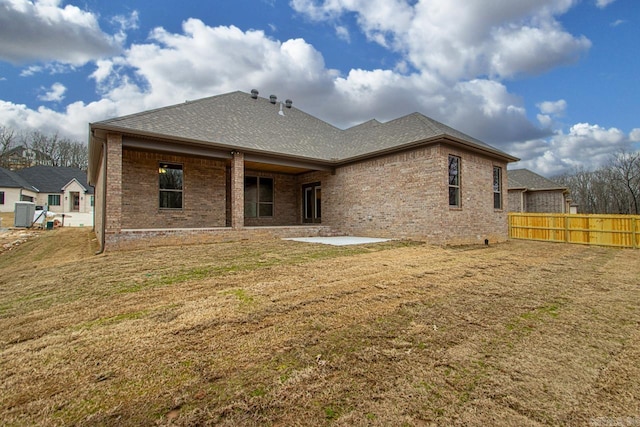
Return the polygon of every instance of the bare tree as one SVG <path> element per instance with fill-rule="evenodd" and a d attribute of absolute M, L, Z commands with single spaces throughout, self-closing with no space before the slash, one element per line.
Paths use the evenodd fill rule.
<path fill-rule="evenodd" d="M 611 213 L 636 214 L 640 213 L 640 152 L 632 153 L 621 151 L 614 154 L 608 164 L 594 171 L 588 171 L 583 168 L 578 168 L 571 172 L 555 178 L 556 181 L 568 187 L 574 202 L 578 204 L 580 213 L 598 213 L 602 214 Z"/>
<path fill-rule="evenodd" d="M 66 138 L 61 138 L 58 133 L 48 134 L 38 131 L 33 131 L 28 133 L 16 131 L 17 130 L 4 126 L 0 126 L 0 166 L 4 167 L 8 167 L 7 160 L 4 154 L 14 148 L 22 146 L 25 150 L 24 155 L 33 155 L 34 157 L 27 160 L 21 167 L 32 165 L 41 165 L 73 167 L 86 170 L 88 163 L 88 154 L 86 144 Z"/>
<path fill-rule="evenodd" d="M 4 126 L 0 126 L 0 162 L 2 167 L 6 167 L 6 160 L 4 157 L 5 154 L 14 147 L 17 140 L 15 130 Z"/>
<path fill-rule="evenodd" d="M 615 154 L 608 167 L 611 173 L 612 186 L 617 187 L 616 193 L 623 201 L 620 207 L 621 213 L 626 213 L 639 214 L 640 184 L 640 152 L 632 153 L 624 151 L 620 151 Z"/>

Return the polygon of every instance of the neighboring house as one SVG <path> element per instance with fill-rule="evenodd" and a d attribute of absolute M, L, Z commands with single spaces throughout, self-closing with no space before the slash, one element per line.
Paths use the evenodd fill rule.
<path fill-rule="evenodd" d="M 341 130 L 292 106 L 291 101 L 278 102 L 275 96 L 266 99 L 253 94 L 234 92 L 90 124 L 88 182 L 96 188 L 95 230 L 102 249 L 135 239 L 174 233 L 216 233 L 224 238 L 257 234 L 277 236 L 345 234 L 382 237 L 420 239 L 435 243 L 476 243 L 507 240 L 506 165 L 517 158 L 418 113 L 411 114 L 385 123 L 372 120 L 345 130 Z"/>
<path fill-rule="evenodd" d="M 43 206 L 48 210 L 57 213 L 89 213 L 93 211 L 94 197 L 94 189 L 87 182 L 86 172 L 76 168 L 45 166 L 39 165 L 15 171 L 15 174 L 37 189 L 37 193 L 33 201 L 39 206 Z"/>
<path fill-rule="evenodd" d="M 5 168 L 0 168 L 0 212 L 14 212 L 15 203 L 21 201 L 25 201 L 34 202 L 37 196 L 38 189 L 33 186 L 16 173 Z"/>
<path fill-rule="evenodd" d="M 11 170 L 17 170 L 33 166 L 37 164 L 42 165 L 52 165 L 53 163 L 51 157 L 41 151 L 32 149 L 24 146 L 18 146 L 7 151 L 0 156 L 0 165 Z"/>
<path fill-rule="evenodd" d="M 509 208 L 510 212 L 562 213 L 569 213 L 571 200 L 569 198 L 569 191 L 567 187 L 564 187 L 550 180 L 527 169 L 508 170 L 508 186 Z"/>

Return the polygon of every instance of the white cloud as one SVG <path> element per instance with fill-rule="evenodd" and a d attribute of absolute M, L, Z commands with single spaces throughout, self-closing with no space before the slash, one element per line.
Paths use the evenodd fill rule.
<path fill-rule="evenodd" d="M 461 48 L 457 58 L 447 59 L 443 49 L 442 65 L 417 67 L 418 60 L 400 59 L 395 69 L 353 69 L 344 74 L 326 67 L 322 54 L 303 39 L 275 40 L 256 30 L 243 31 L 233 26 L 210 27 L 198 19 L 189 19 L 183 23 L 182 31 L 174 33 L 162 28 L 153 29 L 145 43 L 133 44 L 119 55 L 97 60 L 92 76 L 102 101 L 89 103 L 75 102 L 58 111 L 43 107 L 31 109 L 23 105 L 0 101 L 0 121 L 9 126 L 58 131 L 77 139 L 86 140 L 87 123 L 229 91 L 259 89 L 263 97 L 275 93 L 281 99 L 292 98 L 295 106 L 340 127 L 347 127 L 374 118 L 384 121 L 417 111 L 458 129 L 523 159 L 520 165 L 547 174 L 556 173 L 577 164 L 596 165 L 613 149 L 640 140 L 640 128 L 627 135 L 616 129 L 605 129 L 595 125 L 577 124 L 567 132 L 556 129 L 554 119 L 566 112 L 567 104 L 564 99 L 540 102 L 537 123 L 530 122 L 522 99 L 510 92 L 504 83 L 486 74 L 479 77 L 470 71 L 472 66 L 485 71 L 497 68 L 488 52 L 496 52 L 499 28 L 507 28 L 516 24 L 492 26 L 491 22 L 516 22 L 515 15 L 529 22 L 528 28 L 537 28 L 533 21 L 553 22 L 551 16 L 568 5 L 564 1 L 544 3 L 547 7 L 538 6 L 537 19 L 533 19 L 531 2 L 505 2 L 503 11 L 492 7 L 479 15 L 481 23 L 472 28 L 444 29 Z M 394 14 L 389 14 L 390 22 L 375 26 L 374 12 L 368 12 L 366 26 L 369 37 L 384 37 L 384 43 L 399 43 L 400 22 L 413 25 L 419 2 L 397 21 Z M 522 70 L 522 62 L 507 54 L 501 69 Z M 337 12 L 346 4 L 363 6 L 365 0 L 333 0 Z M 448 68 L 470 76 L 453 78 L 440 71 Z M 474 23 L 469 17 L 463 16 L 467 24 Z M 444 9 L 439 16 L 442 20 L 448 11 Z M 484 34 L 484 42 L 474 44 Z M 388 2 L 393 8 L 401 2 Z M 560 39 L 564 33 L 556 27 Z"/>
<path fill-rule="evenodd" d="M 348 43 L 350 43 L 350 34 L 348 28 L 344 26 L 338 25 L 335 28 L 337 36 Z"/>
<path fill-rule="evenodd" d="M 82 65 L 91 60 L 116 53 L 119 49 L 116 39 L 101 30 L 94 14 L 84 11 L 73 5 L 61 6 L 61 0 L 0 0 L 0 59 L 16 64 L 38 61 L 53 61 L 75 65 Z"/>
<path fill-rule="evenodd" d="M 599 8 L 603 9 L 616 0 L 596 0 L 596 6 Z"/>
<path fill-rule="evenodd" d="M 368 38 L 403 55 L 412 65 L 420 70 L 434 72 L 451 81 L 474 78 L 481 75 L 495 76 L 501 78 L 524 74 L 540 73 L 560 65 L 575 62 L 592 44 L 585 36 L 576 37 L 565 31 L 554 16 L 565 13 L 574 4 L 574 0 L 524 0 L 515 2 L 510 0 L 490 0 L 469 2 L 465 0 L 420 0 L 410 3 L 400 0 L 292 0 L 291 4 L 294 9 L 313 20 L 335 21 L 345 14 L 355 13 L 361 30 Z"/>
<path fill-rule="evenodd" d="M 62 83 L 56 82 L 47 91 L 45 88 L 41 88 L 46 91 L 43 95 L 38 96 L 38 100 L 49 102 L 59 102 L 63 100 L 67 89 Z"/>
<path fill-rule="evenodd" d="M 566 111 L 567 105 L 566 101 L 563 99 L 556 101 L 545 101 L 541 103 L 537 104 L 537 106 L 543 114 L 552 115 L 562 115 Z"/>
<path fill-rule="evenodd" d="M 524 167 L 535 170 L 547 176 L 556 175 L 574 167 L 583 166 L 592 169 L 606 164 L 611 159 L 611 154 L 621 150 L 629 150 L 633 148 L 633 143 L 640 140 L 640 129 L 635 129 L 628 135 L 616 128 L 607 129 L 600 126 L 586 123 L 578 123 L 571 127 L 567 133 L 560 131 L 548 140 L 537 140 L 528 142 L 524 144 L 516 144 L 513 154 L 526 160 L 517 163 L 512 167 Z"/>
<path fill-rule="evenodd" d="M 45 133 L 56 133 L 81 141 L 86 141 L 88 133 L 88 123 L 96 120 L 119 115 L 122 110 L 115 102 L 107 99 L 102 100 L 88 104 L 77 102 L 67 105 L 63 111 L 59 112 L 42 106 L 34 110 L 23 104 L 17 104 L 0 100 L 0 115 L 3 125 L 16 129 L 39 130 Z"/>

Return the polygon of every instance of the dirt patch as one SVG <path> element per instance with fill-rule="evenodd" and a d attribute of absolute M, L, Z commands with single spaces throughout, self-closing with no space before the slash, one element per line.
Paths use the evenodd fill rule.
<path fill-rule="evenodd" d="M 622 250 L 518 241 L 487 247 L 441 248 L 405 242 L 349 247 L 335 247 L 274 240 L 164 247 L 92 256 L 95 244 L 89 232 L 55 230 L 0 256 L 0 417 L 9 424 L 74 425 L 170 424 L 175 425 L 607 425 L 602 423 L 640 422 L 640 333 L 640 251 Z M 68 248 L 51 259 L 51 247 Z"/>

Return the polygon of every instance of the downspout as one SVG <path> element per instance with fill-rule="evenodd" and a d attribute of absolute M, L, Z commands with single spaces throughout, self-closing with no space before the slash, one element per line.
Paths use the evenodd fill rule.
<path fill-rule="evenodd" d="M 103 139 L 102 144 L 103 162 L 102 168 L 104 175 L 103 183 L 102 187 L 102 221 L 100 225 L 101 229 L 101 235 L 100 246 L 99 250 L 94 255 L 99 255 L 103 253 L 105 249 L 106 235 L 106 209 L 107 173 L 107 149 L 106 145 L 107 141 Z M 95 230 L 95 224 L 96 210 L 94 206 L 93 218 L 94 220 L 94 232 Z"/>

